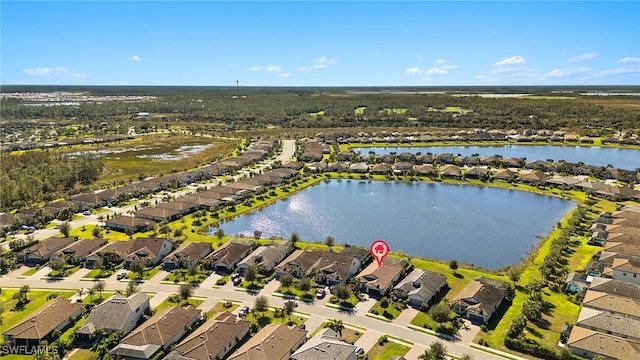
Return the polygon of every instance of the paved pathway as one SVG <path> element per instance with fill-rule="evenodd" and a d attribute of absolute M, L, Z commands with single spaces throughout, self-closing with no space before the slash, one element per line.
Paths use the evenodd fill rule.
<path fill-rule="evenodd" d="M 403 310 L 400 314 L 393 322 L 393 323 L 404 326 L 408 326 L 413 319 L 419 312 L 420 311 L 416 309 L 411 307 L 406 308 L 408 309 Z"/>
<path fill-rule="evenodd" d="M 28 277 L 29 280 L 36 279 L 40 279 L 47 276 L 51 271 L 52 271 L 50 267 L 46 266 L 44 266 L 34 274 Z"/>

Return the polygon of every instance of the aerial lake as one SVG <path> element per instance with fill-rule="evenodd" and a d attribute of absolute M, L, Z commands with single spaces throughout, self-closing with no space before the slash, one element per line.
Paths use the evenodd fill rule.
<path fill-rule="evenodd" d="M 443 146 L 421 147 L 388 147 L 352 148 L 353 152 L 367 153 L 372 150 L 378 155 L 388 154 L 392 152 L 400 153 L 405 152 L 415 153 L 420 152 L 424 154 L 430 152 L 434 154 L 449 153 L 456 155 L 469 156 L 476 153 L 482 156 L 500 155 L 505 159 L 510 157 L 519 158 L 523 157 L 528 161 L 552 159 L 555 161 L 564 160 L 568 162 L 576 163 L 581 161 L 585 164 L 605 167 L 610 164 L 615 168 L 633 170 L 640 167 L 640 149 L 611 148 L 580 146 L 526 145 L 508 145 L 506 146 Z"/>
<path fill-rule="evenodd" d="M 334 236 L 336 244 L 344 243 L 368 247 L 375 239 L 383 239 L 388 242 L 392 251 L 402 250 L 407 255 L 448 261 L 453 259 L 492 270 L 518 263 L 530 253 L 553 228 L 576 204 L 569 200 L 515 190 L 472 186 L 430 183 L 380 182 L 367 182 L 340 180 L 331 180 L 308 188 L 265 208 L 224 223 L 220 226 L 228 234 L 242 234 L 252 237 L 255 230 L 261 231 L 263 237 L 275 236 L 287 238 L 296 231 L 304 241 L 322 241 L 328 236 Z"/>

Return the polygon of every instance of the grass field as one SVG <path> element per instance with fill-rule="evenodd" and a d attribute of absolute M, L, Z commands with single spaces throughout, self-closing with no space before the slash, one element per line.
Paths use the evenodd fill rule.
<path fill-rule="evenodd" d="M 438 112 L 457 113 L 461 113 L 463 114 L 473 112 L 473 110 L 467 109 L 462 108 L 462 107 L 453 106 L 449 106 L 442 109 L 438 109 L 431 107 L 428 108 L 428 111 L 433 112 Z"/>
<path fill-rule="evenodd" d="M 395 357 L 403 356 L 411 349 L 408 346 L 391 341 L 387 341 L 383 346 L 378 343 L 376 343 L 367 354 L 369 360 L 386 360 Z"/>

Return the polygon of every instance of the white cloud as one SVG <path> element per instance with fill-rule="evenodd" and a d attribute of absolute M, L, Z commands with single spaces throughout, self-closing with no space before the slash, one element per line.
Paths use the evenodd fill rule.
<path fill-rule="evenodd" d="M 283 70 L 281 66 L 275 65 L 270 65 L 264 66 L 260 65 L 258 66 L 254 65 L 249 68 L 250 71 L 255 72 L 260 72 L 264 71 L 269 72 L 282 72 Z"/>
<path fill-rule="evenodd" d="M 82 73 L 74 71 L 68 68 L 64 67 L 38 67 L 40 68 L 26 69 L 22 72 L 31 76 L 49 78 L 57 78 L 68 79 L 76 81 L 80 81 L 85 79 L 86 75 Z"/>
<path fill-rule="evenodd" d="M 616 75 L 634 73 L 640 73 L 640 66 L 634 66 L 630 67 L 624 67 L 613 69 L 605 70 L 599 73 L 598 72 L 598 76 L 603 76 Z"/>
<path fill-rule="evenodd" d="M 514 56 L 507 58 L 497 62 L 492 65 L 495 66 L 500 66 L 511 65 L 524 64 L 527 62 L 526 61 L 523 57 L 519 56 Z"/>
<path fill-rule="evenodd" d="M 415 67 L 413 68 L 409 68 L 405 70 L 405 73 L 408 74 L 422 74 L 424 71 L 422 69 Z"/>
<path fill-rule="evenodd" d="M 279 74 L 279 77 L 284 78 L 288 78 L 292 75 L 291 74 L 287 72 L 288 73 L 285 73 Z"/>
<path fill-rule="evenodd" d="M 417 54 L 416 57 L 418 59 L 422 59 L 423 57 L 423 55 L 421 54 Z"/>
<path fill-rule="evenodd" d="M 566 61 L 571 63 L 578 62 L 582 62 L 588 60 L 593 59 L 599 56 L 599 54 L 597 53 L 585 53 L 580 55 L 572 57 L 566 60 Z"/>
<path fill-rule="evenodd" d="M 314 68 L 319 69 L 323 69 L 329 67 L 329 65 L 332 65 L 337 64 L 337 60 L 334 58 L 329 58 L 325 56 L 323 56 L 315 61 L 315 63 Z"/>
<path fill-rule="evenodd" d="M 140 62 L 138 61 L 143 61 L 143 58 L 137 55 L 135 55 L 130 58 L 131 61 Z"/>
<path fill-rule="evenodd" d="M 443 75 L 448 73 L 448 71 L 440 68 L 433 68 L 426 71 L 426 74 L 431 75 Z"/>
<path fill-rule="evenodd" d="M 573 74 L 584 73 L 588 72 L 591 70 L 588 68 L 584 67 L 581 67 L 577 68 L 573 68 L 555 69 L 544 75 L 544 77 L 565 77 Z"/>
<path fill-rule="evenodd" d="M 310 72 L 314 69 L 307 67 L 303 66 L 298 69 L 301 72 Z"/>
<path fill-rule="evenodd" d="M 443 59 L 439 59 L 434 62 L 437 64 L 446 64 L 447 62 L 447 61 Z"/>
<path fill-rule="evenodd" d="M 633 63 L 640 63 L 640 58 L 636 57 L 624 57 L 626 58 L 619 59 L 616 63 L 622 64 Z"/>

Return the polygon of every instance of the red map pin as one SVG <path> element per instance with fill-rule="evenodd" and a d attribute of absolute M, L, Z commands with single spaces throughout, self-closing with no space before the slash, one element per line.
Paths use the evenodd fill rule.
<path fill-rule="evenodd" d="M 371 255 L 375 258 L 378 264 L 380 267 L 382 263 L 384 258 L 388 255 L 389 251 L 389 247 L 387 243 L 383 240 L 376 240 L 371 244 L 370 251 Z"/>

